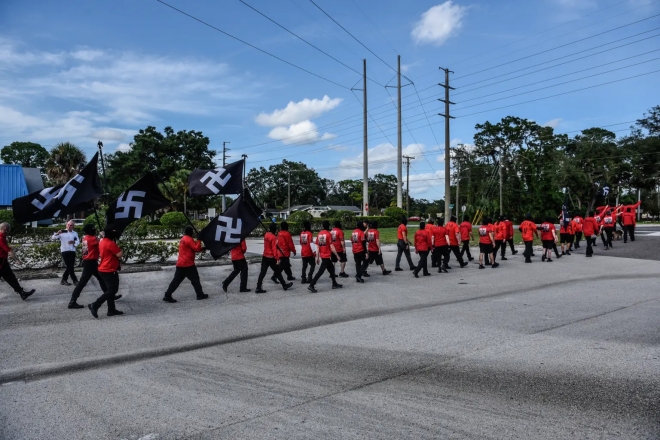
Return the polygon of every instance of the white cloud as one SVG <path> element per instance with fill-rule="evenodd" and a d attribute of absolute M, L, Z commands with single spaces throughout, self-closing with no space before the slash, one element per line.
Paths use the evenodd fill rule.
<path fill-rule="evenodd" d="M 313 121 L 305 120 L 300 122 L 287 126 L 276 127 L 271 130 L 268 135 L 272 139 L 279 140 L 287 145 L 299 143 L 306 143 L 327 140 L 334 138 L 335 136 L 329 133 L 325 133 L 320 136 L 316 125 Z"/>
<path fill-rule="evenodd" d="M 462 27 L 462 19 L 466 12 L 467 8 L 459 5 L 455 5 L 449 0 L 444 3 L 434 6 L 422 14 L 421 18 L 415 25 L 411 33 L 413 39 L 417 44 L 428 43 L 436 45 L 441 45 Z"/>
<path fill-rule="evenodd" d="M 126 134 L 119 130 L 107 128 L 103 128 L 105 129 L 100 129 L 93 132 L 88 136 L 93 139 L 97 139 L 103 141 L 118 141 L 120 142 L 126 139 Z"/>
<path fill-rule="evenodd" d="M 131 150 L 131 145 L 126 143 L 121 143 L 117 145 L 116 150 L 117 151 L 123 152 L 127 152 Z"/>
<path fill-rule="evenodd" d="M 342 102 L 341 98 L 330 99 L 326 94 L 322 99 L 305 99 L 296 103 L 292 101 L 283 109 L 276 109 L 270 114 L 262 113 L 257 116 L 256 121 L 259 125 L 272 127 L 292 125 L 303 122 L 307 120 L 315 118 L 327 111 L 334 109 Z"/>
<path fill-rule="evenodd" d="M 542 124 L 543 127 L 549 127 L 553 128 L 553 129 L 558 127 L 563 120 L 562 118 L 554 118 Z"/>

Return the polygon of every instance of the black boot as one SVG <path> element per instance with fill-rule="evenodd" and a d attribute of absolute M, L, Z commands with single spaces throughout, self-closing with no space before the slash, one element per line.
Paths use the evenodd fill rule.
<path fill-rule="evenodd" d="M 22 290 L 19 294 L 22 300 L 25 300 L 35 292 L 35 289 L 29 290 L 31 291 L 25 291 L 27 290 L 23 289 Z"/>
<path fill-rule="evenodd" d="M 263 289 L 261 285 L 258 285 L 255 291 L 256 294 L 260 294 L 267 293 L 267 291 Z"/>
<path fill-rule="evenodd" d="M 79 304 L 74 300 L 68 304 L 68 308 L 71 309 L 77 309 L 84 308 L 84 306 Z"/>

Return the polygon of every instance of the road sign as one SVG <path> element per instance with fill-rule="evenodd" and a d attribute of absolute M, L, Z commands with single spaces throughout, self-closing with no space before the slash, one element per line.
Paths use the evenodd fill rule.
<path fill-rule="evenodd" d="M 464 212 L 466 211 L 466 205 L 462 205 L 461 209 L 463 213 Z"/>
<path fill-rule="evenodd" d="M 450 209 L 454 209 L 454 204 L 450 204 L 449 207 Z"/>

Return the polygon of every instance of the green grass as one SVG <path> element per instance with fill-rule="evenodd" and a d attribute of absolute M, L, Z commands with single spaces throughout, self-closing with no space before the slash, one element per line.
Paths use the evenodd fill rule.
<path fill-rule="evenodd" d="M 397 228 L 379 228 L 381 243 L 386 244 L 397 244 Z M 520 231 L 516 229 L 514 232 L 514 245 L 524 245 Z M 409 240 L 412 242 L 414 237 L 414 233 L 418 228 L 408 225 Z M 478 237 L 476 229 L 473 232 L 474 239 L 470 243 L 471 246 L 478 246 Z M 344 229 L 345 238 L 349 241 L 353 230 Z M 541 240 L 538 238 L 534 238 L 534 245 L 541 245 Z"/>

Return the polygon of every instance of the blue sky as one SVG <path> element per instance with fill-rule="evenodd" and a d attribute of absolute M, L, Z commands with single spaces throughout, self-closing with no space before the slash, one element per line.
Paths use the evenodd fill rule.
<path fill-rule="evenodd" d="M 404 152 L 416 156 L 411 168 L 411 193 L 432 200 L 443 197 L 444 124 L 437 113 L 443 110 L 436 99 L 442 96 L 440 66 L 452 68 L 453 100 L 452 143 L 471 143 L 476 123 L 495 122 L 507 115 L 525 117 L 565 132 L 635 120 L 660 101 L 660 62 L 660 2 L 656 0 L 414 1 L 390 0 L 315 0 L 318 5 L 389 65 L 385 64 L 341 29 L 308 0 L 244 1 L 348 66 L 343 65 L 312 48 L 236 0 L 169 0 L 168 3 L 264 50 L 337 83 L 325 81 L 258 52 L 154 0 L 72 1 L 0 1 L 0 146 L 15 141 L 35 141 L 48 148 L 62 141 L 72 141 L 91 155 L 99 138 L 109 151 L 128 148 L 134 132 L 149 125 L 201 131 L 210 137 L 212 149 L 221 149 L 223 141 L 229 141 L 233 159 L 248 154 L 248 167 L 269 165 L 285 159 L 305 162 L 333 180 L 362 177 L 362 92 L 350 92 L 351 87 L 361 88 L 361 73 L 363 57 L 367 59 L 369 122 L 370 173 L 396 173 L 396 106 L 396 89 L 382 87 L 395 84 L 397 54 L 401 55 L 404 75 L 416 84 L 403 88 Z M 610 82 L 614 83 L 527 103 L 522 102 Z M 623 135 L 630 123 L 608 127 Z"/>

